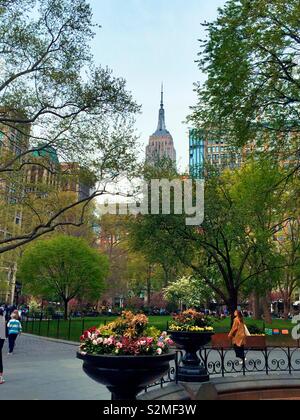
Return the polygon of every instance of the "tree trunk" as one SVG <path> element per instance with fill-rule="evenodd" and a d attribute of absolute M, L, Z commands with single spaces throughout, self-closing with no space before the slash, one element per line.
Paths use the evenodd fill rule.
<path fill-rule="evenodd" d="M 260 298 L 258 292 L 254 292 L 252 295 L 252 301 L 253 319 L 256 320 L 261 320 L 261 316 L 262 314 L 260 308 Z"/>
<path fill-rule="evenodd" d="M 284 301 L 284 319 L 287 320 L 288 320 L 289 315 L 291 310 L 291 299 L 289 298 L 285 298 Z"/>
<path fill-rule="evenodd" d="M 231 317 L 231 325 L 233 325 L 234 319 L 234 314 L 238 307 L 238 295 L 236 291 L 232 292 L 231 291 L 231 295 L 228 303 L 227 304 Z"/>
<path fill-rule="evenodd" d="M 68 314 L 69 316 L 68 311 L 68 305 L 69 301 L 68 300 L 64 300 L 64 319 L 67 320 L 68 320 Z"/>
<path fill-rule="evenodd" d="M 264 296 L 262 300 L 263 311 L 264 315 L 264 319 L 266 323 L 271 324 L 272 324 L 272 318 L 271 314 L 269 298 L 268 296 Z"/>

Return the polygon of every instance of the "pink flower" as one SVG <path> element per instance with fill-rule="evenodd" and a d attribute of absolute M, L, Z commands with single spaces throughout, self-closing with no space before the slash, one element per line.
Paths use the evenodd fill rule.
<path fill-rule="evenodd" d="M 116 345 L 117 349 L 122 349 L 123 348 L 123 344 L 120 342 L 119 341 Z"/>
<path fill-rule="evenodd" d="M 159 348 L 164 348 L 165 346 L 166 345 L 162 342 L 158 342 L 157 344 Z"/>
<path fill-rule="evenodd" d="M 114 342 L 114 341 L 112 337 L 110 337 L 107 341 L 107 345 L 111 346 Z"/>

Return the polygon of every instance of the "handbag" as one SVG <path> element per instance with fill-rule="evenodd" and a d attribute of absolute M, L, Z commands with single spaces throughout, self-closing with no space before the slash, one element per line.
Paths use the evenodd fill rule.
<path fill-rule="evenodd" d="M 245 329 L 245 333 L 247 337 L 250 337 L 251 335 L 246 325 L 244 325 Z"/>

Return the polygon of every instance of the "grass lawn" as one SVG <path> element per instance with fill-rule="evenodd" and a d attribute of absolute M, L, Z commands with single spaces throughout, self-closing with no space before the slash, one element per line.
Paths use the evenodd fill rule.
<path fill-rule="evenodd" d="M 57 338 L 70 341 L 78 342 L 80 337 L 85 330 L 97 326 L 104 325 L 115 320 L 117 318 L 112 316 L 110 317 L 89 318 L 83 319 L 73 319 L 70 321 L 59 320 L 43 321 L 35 320 L 37 321 L 27 321 L 22 323 L 24 333 L 39 335 L 44 337 Z M 165 316 L 150 316 L 150 325 L 162 330 L 166 330 L 169 321 L 171 321 L 171 317 Z"/>
<path fill-rule="evenodd" d="M 92 327 L 97 326 L 104 325 L 116 319 L 116 317 L 105 317 L 81 319 L 73 319 L 70 321 L 58 320 L 44 321 L 33 321 L 23 322 L 23 331 L 26 333 L 53 338 L 57 338 L 70 341 L 78 342 L 82 332 Z M 274 320 L 272 324 L 266 324 L 262 321 L 255 321 L 250 319 L 246 319 L 247 326 L 255 325 L 262 329 L 266 328 L 283 330 L 286 329 L 290 331 L 290 336 L 279 336 L 267 337 L 267 342 L 268 346 L 297 346 L 298 343 L 293 340 L 291 336 L 291 331 L 294 326 L 290 321 L 278 320 Z M 169 316 L 149 316 L 150 325 L 162 330 L 166 330 L 169 322 L 173 319 Z M 230 329 L 230 318 L 215 322 L 214 328 L 216 333 L 227 333 Z"/>

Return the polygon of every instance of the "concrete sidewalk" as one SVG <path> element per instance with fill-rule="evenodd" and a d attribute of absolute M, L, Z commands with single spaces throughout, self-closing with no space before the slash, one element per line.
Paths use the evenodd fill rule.
<path fill-rule="evenodd" d="M 7 342 L 4 347 L 3 352 L 4 375 L 6 383 L 0 386 L 0 400 L 110 400 L 110 394 L 105 387 L 98 384 L 87 377 L 82 370 L 82 362 L 76 359 L 77 345 L 51 341 L 37 337 L 22 335 L 17 340 L 15 352 L 13 356 L 7 356 Z"/>

